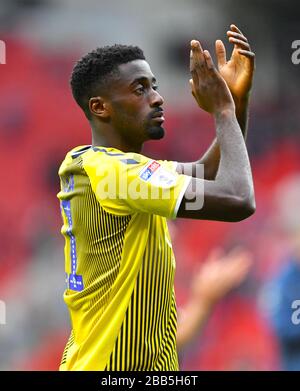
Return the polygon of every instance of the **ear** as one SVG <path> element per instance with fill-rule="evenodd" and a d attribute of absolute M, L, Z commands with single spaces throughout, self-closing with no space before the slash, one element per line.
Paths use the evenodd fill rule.
<path fill-rule="evenodd" d="M 110 116 L 110 106 L 108 102 L 103 98 L 99 96 L 97 97 L 93 97 L 89 99 L 89 109 L 92 114 L 103 119 L 108 119 Z"/>

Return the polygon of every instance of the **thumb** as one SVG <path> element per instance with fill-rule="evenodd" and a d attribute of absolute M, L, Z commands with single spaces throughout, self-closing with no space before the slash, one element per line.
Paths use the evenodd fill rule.
<path fill-rule="evenodd" d="M 192 78 L 191 80 L 190 78 L 189 82 L 191 89 L 192 94 L 195 98 L 194 85 Z"/>

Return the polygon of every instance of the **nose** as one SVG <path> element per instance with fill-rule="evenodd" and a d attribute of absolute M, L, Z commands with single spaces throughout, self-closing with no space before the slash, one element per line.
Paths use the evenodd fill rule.
<path fill-rule="evenodd" d="M 150 105 L 151 107 L 155 107 L 163 105 L 164 101 L 163 97 L 155 90 L 152 90 L 152 93 L 150 97 Z"/>

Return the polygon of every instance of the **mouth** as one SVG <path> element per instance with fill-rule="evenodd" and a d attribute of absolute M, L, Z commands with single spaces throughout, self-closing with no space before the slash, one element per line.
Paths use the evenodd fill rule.
<path fill-rule="evenodd" d="M 164 115 L 163 117 L 164 112 L 161 110 L 162 111 L 158 111 L 154 113 L 151 117 L 152 117 L 152 121 L 159 122 L 159 123 L 163 123 L 165 120 Z"/>
<path fill-rule="evenodd" d="M 165 120 L 163 116 L 159 117 L 152 118 L 152 121 L 162 124 L 164 121 Z"/>

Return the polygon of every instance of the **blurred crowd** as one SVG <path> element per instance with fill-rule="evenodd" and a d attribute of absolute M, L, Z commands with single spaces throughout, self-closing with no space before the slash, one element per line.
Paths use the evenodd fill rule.
<path fill-rule="evenodd" d="M 209 279 L 217 286 L 218 280 L 210 277 L 205 265 L 212 263 L 212 251 L 220 251 L 214 265 L 215 270 L 223 270 L 216 262 L 230 263 L 232 251 L 246 251 L 251 260 L 236 279 L 217 295 L 203 322 L 199 322 L 180 350 L 181 368 L 185 370 L 300 370 L 300 315 L 298 323 L 297 309 L 300 298 L 300 159 L 299 146 L 300 134 L 299 107 L 300 95 L 294 93 L 293 99 L 286 95 L 263 102 L 256 98 L 252 100 L 249 135 L 247 140 L 253 171 L 256 192 L 257 212 L 248 220 L 235 224 L 200 221 L 178 220 L 172 221 L 170 226 L 177 263 L 176 292 L 179 311 L 187 307 L 193 294 L 193 306 L 203 305 L 203 290 L 199 298 L 194 286 L 199 286 Z M 74 62 L 79 56 L 78 51 L 54 52 L 49 53 L 9 33 L 5 38 L 9 56 L 6 65 L 0 66 L 0 137 L 2 174 L 0 198 L 0 300 L 6 304 L 6 324 L 0 324 L 0 370 L 56 370 L 69 332 L 69 320 L 62 296 L 65 285 L 64 270 L 63 239 L 60 234 L 61 221 L 59 204 L 56 195 L 59 190 L 57 170 L 66 152 L 73 147 L 90 143 L 90 130 L 80 111 L 73 102 L 68 84 L 69 75 Z M 179 102 L 165 105 L 167 134 L 164 140 L 147 144 L 143 154 L 156 158 L 180 161 L 196 160 L 205 150 L 214 137 L 212 119 L 193 105 L 183 105 Z"/>

